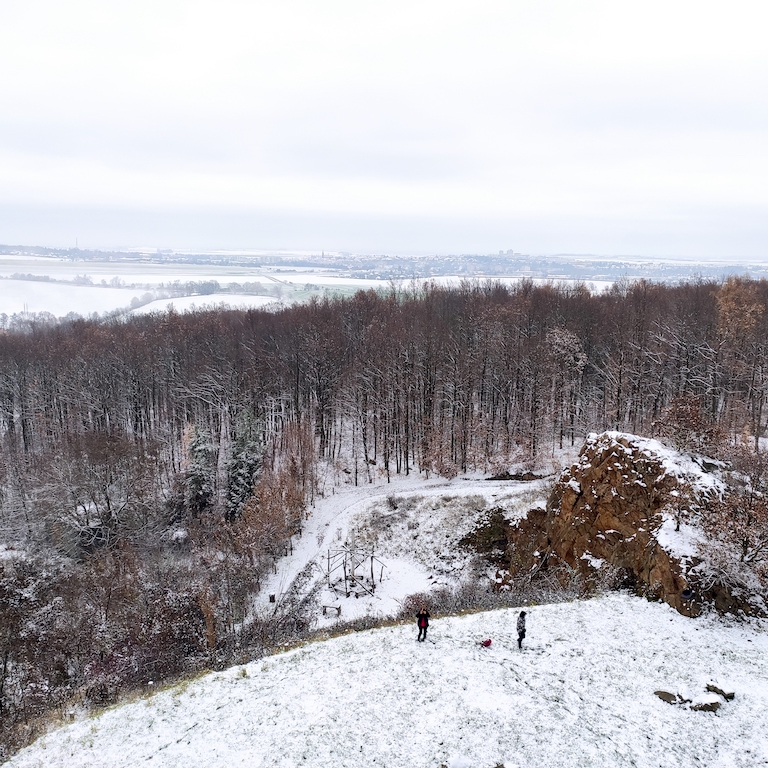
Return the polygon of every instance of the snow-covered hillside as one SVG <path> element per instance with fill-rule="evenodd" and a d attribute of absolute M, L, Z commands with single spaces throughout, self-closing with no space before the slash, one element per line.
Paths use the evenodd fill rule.
<path fill-rule="evenodd" d="M 399 479 L 389 484 L 335 487 L 332 493 L 318 500 L 305 525 L 302 535 L 294 540 L 292 553 L 278 561 L 275 574 L 264 584 L 259 601 L 259 610 L 268 614 L 276 607 L 267 601 L 274 594 L 277 605 L 288 598 L 296 602 L 311 593 L 316 605 L 315 617 L 320 627 L 366 615 L 385 617 L 397 614 L 406 595 L 425 592 L 440 586 L 454 586 L 468 576 L 473 554 L 459 545 L 459 540 L 472 530 L 487 509 L 500 506 L 510 520 L 519 517 L 535 506 L 544 506 L 550 482 L 546 479 L 529 482 L 486 480 L 480 477 L 416 479 Z M 370 595 L 365 589 L 351 588 L 349 598 L 339 583 L 335 589 L 328 589 L 329 554 L 339 552 L 345 547 L 374 553 L 375 588 Z M 330 582 L 342 580 L 342 564 L 337 560 L 337 567 Z M 370 560 L 360 575 L 370 574 Z"/>
<path fill-rule="evenodd" d="M 764 730 L 768 705 L 768 635 L 764 624 L 740 624 L 714 616 L 686 619 L 668 606 L 619 593 L 595 600 L 529 607 L 527 647 L 518 652 L 515 640 L 516 609 L 434 620 L 426 643 L 417 643 L 415 626 L 388 627 L 317 642 L 248 665 L 213 674 L 67 726 L 44 737 L 9 761 L 8 768 L 112 768 L 141 765 L 187 768 L 222 766 L 339 768 L 365 766 L 450 766 L 454 768 L 618 766 L 763 766 L 768 764 L 768 738 Z M 716 714 L 668 704 L 653 694 L 656 688 L 702 698 L 711 679 L 736 693 L 733 701 L 723 701 Z M 492 638 L 491 648 L 481 648 L 477 640 Z"/>
<path fill-rule="evenodd" d="M 457 617 L 433 617 L 427 643 L 417 643 L 415 625 L 392 626 L 315 642 L 252 663 L 190 681 L 52 731 L 7 763 L 12 768 L 117 768 L 141 763 L 189 768 L 220 766 L 278 767 L 439 766 L 483 768 L 545 766 L 686 766 L 698 764 L 751 767 L 768 764 L 768 739 L 762 730 L 768 709 L 768 622 L 740 623 L 710 614 L 690 620 L 663 604 L 615 593 L 592 600 L 528 606 L 528 635 L 523 652 L 516 648 L 517 608 Z M 365 615 L 396 615 L 407 595 L 457 584 L 474 570 L 473 554 L 458 544 L 492 508 L 501 508 L 509 520 L 544 504 L 551 480 L 523 482 L 465 477 L 451 480 L 414 478 L 383 485 L 339 486 L 318 498 L 291 553 L 280 559 L 254 610 L 265 613 L 310 599 L 318 625 L 326 626 Z M 348 597 L 327 587 L 329 554 L 345 547 L 376 553 L 374 594 L 351 584 Z M 659 689 L 699 702 L 716 701 L 722 706 L 714 713 L 666 703 L 653 693 Z M 712 680 L 736 697 L 729 702 L 705 689 Z M 484 637 L 493 640 L 489 649 L 478 644 Z"/>

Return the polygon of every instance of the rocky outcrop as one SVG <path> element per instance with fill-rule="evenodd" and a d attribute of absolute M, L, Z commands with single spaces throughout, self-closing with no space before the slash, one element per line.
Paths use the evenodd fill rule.
<path fill-rule="evenodd" d="M 697 696 L 695 699 L 687 698 L 683 695 L 662 690 L 656 690 L 655 695 L 667 703 L 687 708 L 692 711 L 717 712 L 723 704 L 721 697 L 710 693 Z"/>
<path fill-rule="evenodd" d="M 549 498 L 546 510 L 532 510 L 526 518 L 508 531 L 508 556 L 511 571 L 537 573 L 564 564 L 579 574 L 586 584 L 607 579 L 652 598 L 665 601 L 686 616 L 700 612 L 701 597 L 690 577 L 691 569 L 697 562 L 693 549 L 674 545 L 683 541 L 685 531 L 680 531 L 679 510 L 707 492 L 706 482 L 695 488 L 695 473 L 688 475 L 670 460 L 670 454 L 657 442 L 621 433 L 589 435 L 576 463 L 562 474 Z"/>

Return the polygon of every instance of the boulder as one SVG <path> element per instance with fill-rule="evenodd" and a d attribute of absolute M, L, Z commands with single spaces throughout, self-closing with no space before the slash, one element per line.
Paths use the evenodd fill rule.
<path fill-rule="evenodd" d="M 587 592 L 596 586 L 629 588 L 651 599 L 664 601 L 686 616 L 697 616 L 706 604 L 721 612 L 765 615 L 761 602 L 741 586 L 731 587 L 728 579 L 709 579 L 700 547 L 706 535 L 697 522 L 700 510 L 724 489 L 721 479 L 706 469 L 705 461 L 676 453 L 654 440 L 615 431 L 589 435 L 575 463 L 560 475 L 544 509 L 532 509 L 518 521 L 506 524 L 506 548 L 497 564 L 497 586 L 503 589 L 507 571 L 512 578 L 524 574 L 533 577 L 546 570 L 565 581 L 577 575 Z"/>
<path fill-rule="evenodd" d="M 658 690 L 654 692 L 655 695 L 667 703 L 672 704 L 678 704 L 682 702 L 681 698 L 676 694 L 666 691 L 662 690 Z"/>
<path fill-rule="evenodd" d="M 735 697 L 735 692 L 724 689 L 718 685 L 714 683 L 710 683 L 706 685 L 706 690 L 711 693 L 713 693 L 723 698 L 727 701 L 733 700 Z"/>
<path fill-rule="evenodd" d="M 714 712 L 718 711 L 722 704 L 720 697 L 713 694 L 699 696 L 691 703 L 690 708 L 693 711 L 699 711 Z"/>
<path fill-rule="evenodd" d="M 719 695 L 709 694 L 702 694 L 693 699 L 684 696 L 678 693 L 673 693 L 663 690 L 656 690 L 655 695 L 667 703 L 674 705 L 681 705 L 693 711 L 702 711 L 715 712 L 723 705 Z"/>

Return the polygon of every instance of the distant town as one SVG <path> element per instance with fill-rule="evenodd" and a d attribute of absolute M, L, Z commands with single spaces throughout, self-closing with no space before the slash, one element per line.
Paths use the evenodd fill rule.
<path fill-rule="evenodd" d="M 0 256 L 45 257 L 87 262 L 119 261 L 160 265 L 208 265 L 220 267 L 269 267 L 273 272 L 277 269 L 316 271 L 354 279 L 389 280 L 420 279 L 450 275 L 473 277 L 527 277 L 538 280 L 609 281 L 643 279 L 670 282 L 700 278 L 704 280 L 725 278 L 731 275 L 748 275 L 753 278 L 768 277 L 768 260 L 742 259 L 697 261 L 693 259 L 574 254 L 530 255 L 508 249 L 489 254 L 466 254 L 421 256 L 378 254 L 374 255 L 329 251 L 312 252 L 272 251 L 177 251 L 166 249 L 107 250 L 0 245 Z"/>

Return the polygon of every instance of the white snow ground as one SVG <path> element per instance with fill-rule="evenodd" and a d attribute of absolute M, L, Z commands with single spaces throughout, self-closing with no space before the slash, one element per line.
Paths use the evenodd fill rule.
<path fill-rule="evenodd" d="M 315 643 L 165 690 L 54 731 L 8 761 L 8 768 L 114 768 L 139 765 L 187 768 L 220 766 L 340 768 L 377 765 L 392 768 L 447 765 L 453 768 L 610 767 L 765 766 L 768 762 L 768 634 L 759 623 L 742 624 L 712 616 L 689 619 L 662 605 L 618 593 L 595 600 L 529 607 L 526 648 L 516 649 L 516 609 L 433 620 L 427 643 L 417 643 L 415 626 L 381 628 Z M 657 688 L 699 696 L 712 678 L 737 694 L 714 714 L 666 704 L 653 694 Z M 494 642 L 487 650 L 476 643 L 487 636 Z"/>
<path fill-rule="evenodd" d="M 142 289 L 118 288 L 94 286 L 82 286 L 49 282 L 0 279 L 0 314 L 12 315 L 23 312 L 49 312 L 55 317 L 63 317 L 70 313 L 88 316 L 94 313 L 100 314 L 128 307 L 133 300 L 139 300 L 146 291 Z"/>

